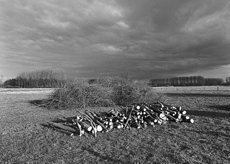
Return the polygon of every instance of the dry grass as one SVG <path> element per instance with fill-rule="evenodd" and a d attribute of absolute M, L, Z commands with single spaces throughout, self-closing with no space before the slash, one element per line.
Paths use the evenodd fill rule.
<path fill-rule="evenodd" d="M 76 136 L 74 138 L 67 135 L 42 126 L 46 122 L 62 116 L 71 116 L 75 114 L 75 110 L 49 110 L 32 105 L 28 101 L 46 98 L 46 94 L 4 94 L 0 93 L 0 100 L 1 104 L 0 109 L 0 159 L 1 163 L 91 163 L 183 163 L 215 163 L 226 164 L 230 163 L 230 122 L 229 97 L 219 97 L 205 95 L 205 96 L 184 95 L 179 94 L 163 96 L 165 103 L 176 105 L 180 105 L 188 111 L 188 115 L 195 119 L 195 124 L 168 124 L 145 129 L 119 130 L 114 130 L 108 133 L 100 134 L 95 139 L 92 135 L 80 137 Z M 98 111 L 109 110 L 109 108 L 97 108 L 86 109 Z"/>

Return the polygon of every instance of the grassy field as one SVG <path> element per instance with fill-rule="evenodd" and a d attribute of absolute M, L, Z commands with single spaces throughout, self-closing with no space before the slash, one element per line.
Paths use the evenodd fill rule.
<path fill-rule="evenodd" d="M 163 92 L 161 91 L 166 92 L 176 92 L 174 91 L 179 92 L 179 91 L 184 92 L 191 92 L 189 91 L 196 92 L 201 92 L 199 91 L 210 92 L 217 91 L 228 92 L 228 94 L 230 90 L 230 86 L 184 86 L 186 87 L 182 86 L 174 87 L 175 86 L 171 86 L 167 87 L 152 87 L 152 88 L 154 91 Z"/>
<path fill-rule="evenodd" d="M 114 130 L 108 133 L 100 134 L 95 139 L 92 135 L 79 137 L 79 136 L 72 137 L 43 126 L 48 121 L 65 116 L 73 116 L 80 109 L 72 110 L 50 110 L 33 105 L 31 102 L 36 102 L 47 97 L 52 90 L 0 90 L 0 163 L 53 163 L 57 164 L 74 163 L 170 163 L 211 163 L 230 164 L 230 110 L 228 105 L 230 104 L 230 91 L 193 91 L 195 90 L 186 91 L 176 90 L 162 93 L 166 94 L 161 98 L 165 103 L 181 107 L 188 111 L 188 115 L 195 119 L 195 124 L 190 124 L 184 123 L 180 124 L 172 123 L 174 124 L 159 125 L 145 129 L 119 130 Z M 88 108 L 88 110 L 101 111 L 109 110 L 109 108 Z"/>

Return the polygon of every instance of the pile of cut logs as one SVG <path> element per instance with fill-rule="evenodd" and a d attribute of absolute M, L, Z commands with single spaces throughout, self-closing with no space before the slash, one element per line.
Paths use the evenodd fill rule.
<path fill-rule="evenodd" d="M 154 126 L 158 124 L 165 124 L 169 122 L 183 122 L 194 123 L 193 119 L 186 115 L 186 111 L 179 107 L 168 105 L 158 101 L 150 104 L 144 103 L 136 103 L 129 106 L 121 107 L 118 109 L 113 109 L 107 112 L 103 112 L 99 113 L 87 111 L 83 112 L 78 112 L 78 115 L 76 116 L 54 120 L 53 122 L 48 122 L 49 126 L 58 130 L 68 133 L 72 135 L 79 135 L 81 136 L 86 133 L 92 133 L 96 138 L 97 132 L 107 132 L 115 128 L 119 129 L 124 128 L 145 128 L 148 126 Z"/>

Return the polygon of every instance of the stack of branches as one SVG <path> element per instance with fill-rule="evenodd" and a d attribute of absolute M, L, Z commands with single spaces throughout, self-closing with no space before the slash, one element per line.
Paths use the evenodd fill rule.
<path fill-rule="evenodd" d="M 168 105 L 158 101 L 150 104 L 144 103 L 137 103 L 127 106 L 121 107 L 118 109 L 113 109 L 107 112 L 101 112 L 99 113 L 87 111 L 83 112 L 78 112 L 78 115 L 76 116 L 54 120 L 53 122 L 48 122 L 48 125 L 58 130 L 63 131 L 72 135 L 78 135 L 82 136 L 83 134 L 88 133 L 93 134 L 96 138 L 97 132 L 108 132 L 115 128 L 119 129 L 124 128 L 138 128 L 136 129 L 145 128 L 148 126 L 152 126 L 153 127 L 158 124 L 165 124 L 171 122 L 177 122 L 175 123 L 181 122 L 194 123 L 193 119 L 186 115 L 186 111 L 179 107 Z"/>

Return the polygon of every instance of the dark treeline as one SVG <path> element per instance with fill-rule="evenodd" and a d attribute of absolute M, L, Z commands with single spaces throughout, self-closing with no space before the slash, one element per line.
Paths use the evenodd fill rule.
<path fill-rule="evenodd" d="M 42 71 L 25 72 L 20 74 L 15 78 L 10 79 L 6 80 L 3 84 L 3 87 L 22 88 L 53 88 L 61 86 L 65 81 L 65 76 L 63 72 L 50 70 L 40 70 Z"/>
<path fill-rule="evenodd" d="M 66 78 L 64 72 L 60 71 L 46 70 L 37 70 L 39 71 L 25 72 L 24 72 L 20 74 L 15 78 L 9 79 L 5 81 L 2 85 L 2 87 L 19 88 L 54 88 L 59 87 L 65 83 L 66 82 Z M 226 77 L 226 82 L 224 82 L 224 80 L 220 78 L 205 78 L 201 76 L 186 76 L 184 77 L 160 78 L 150 80 L 149 83 L 150 86 L 202 86 L 223 85 L 230 85 L 230 77 Z M 89 84 L 97 82 L 98 83 L 97 79 L 89 79 Z M 126 76 L 125 79 L 129 79 Z M 103 81 L 99 82 L 103 84 Z M 123 76 L 120 78 L 124 78 Z"/>
<path fill-rule="evenodd" d="M 186 77 L 179 77 L 167 78 L 151 79 L 149 83 L 152 86 L 205 86 L 222 85 L 229 85 L 230 83 L 230 78 L 226 78 L 226 84 L 223 79 L 219 78 L 205 78 L 201 76 L 188 76 Z"/>

